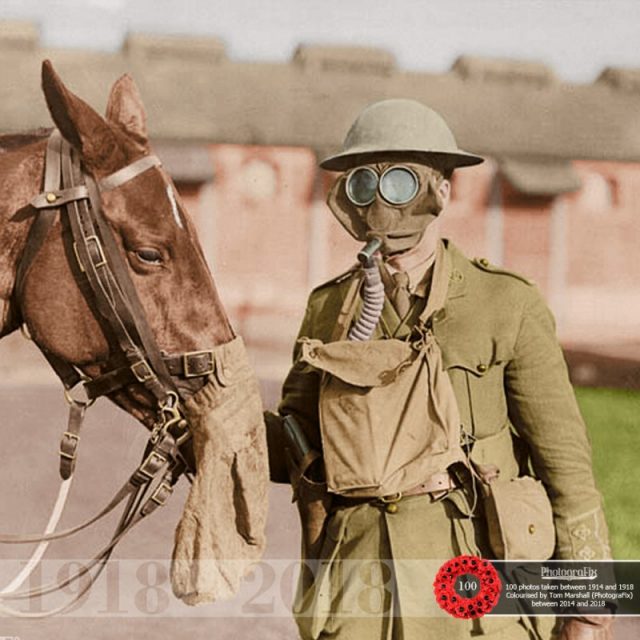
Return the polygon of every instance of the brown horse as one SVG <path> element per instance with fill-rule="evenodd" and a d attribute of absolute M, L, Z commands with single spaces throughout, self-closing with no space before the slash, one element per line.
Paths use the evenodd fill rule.
<path fill-rule="evenodd" d="M 191 430 L 197 473 L 176 537 L 174 592 L 188 602 L 200 602 L 233 593 L 249 561 L 258 557 L 263 549 L 267 475 L 264 436 L 257 386 L 219 298 L 192 223 L 169 176 L 151 156 L 143 104 L 133 80 L 125 74 L 112 86 L 104 118 L 66 87 L 47 60 L 42 67 L 42 88 L 54 123 L 95 193 L 86 209 L 100 207 L 105 224 L 81 248 L 66 209 L 60 208 L 27 261 L 24 256 L 31 228 L 42 213 L 37 200 L 57 196 L 42 192 L 49 139 L 48 132 L 0 137 L 0 338 L 25 324 L 33 340 L 50 361 L 80 375 L 94 395 L 104 394 L 151 429 L 157 427 L 162 408 L 161 395 L 149 382 L 161 367 L 169 395 L 177 400 L 171 408 Z M 115 331 L 100 312 L 83 263 L 101 241 L 107 262 L 118 261 L 138 300 L 132 309 L 142 310 L 160 364 L 134 370 L 129 347 L 118 344 L 116 333 L 131 334 L 134 351 L 138 329 L 125 319 Z M 219 568 L 214 562 L 241 561 L 239 568 Z M 114 283 L 107 283 L 106 303 L 112 304 Z M 112 237 L 113 252 L 109 258 L 105 235 Z"/>

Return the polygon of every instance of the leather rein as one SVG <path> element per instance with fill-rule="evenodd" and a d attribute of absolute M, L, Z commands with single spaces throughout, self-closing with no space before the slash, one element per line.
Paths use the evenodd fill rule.
<path fill-rule="evenodd" d="M 156 419 L 141 462 L 126 482 L 103 509 L 83 523 L 63 531 L 32 535 L 0 535 L 0 544 L 45 543 L 73 535 L 101 519 L 126 500 L 125 508 L 109 542 L 93 559 L 64 581 L 29 590 L 6 589 L 0 592 L 0 612 L 22 617 L 44 617 L 68 610 L 86 593 L 104 567 L 115 546 L 129 530 L 166 501 L 181 476 L 195 473 L 190 439 L 191 434 L 180 408 L 181 395 L 171 375 L 183 378 L 191 391 L 201 388 L 215 368 L 216 348 L 168 356 L 160 351 L 152 333 L 123 257 L 117 246 L 113 232 L 104 215 L 100 193 L 117 188 L 150 169 L 161 165 L 156 155 L 146 155 L 98 182 L 83 170 L 78 153 L 54 130 L 48 140 L 45 159 L 44 189 L 30 204 L 37 210 L 16 275 L 16 300 L 19 308 L 23 297 L 25 280 L 33 261 L 52 227 L 57 215 L 66 216 L 73 241 L 70 265 L 79 286 L 98 320 L 109 343 L 110 355 L 105 372 L 91 379 L 74 366 L 39 347 L 64 385 L 65 397 L 70 405 L 69 422 L 60 444 L 60 474 L 66 482 L 74 472 L 82 422 L 86 409 L 98 397 L 109 394 L 132 384 L 140 384 L 153 396 L 157 409 Z M 69 603 L 48 612 L 28 613 L 10 609 L 1 604 L 5 600 L 26 600 L 54 592 L 83 577 L 89 581 Z M 84 386 L 89 401 L 78 401 L 71 397 L 70 390 L 80 383 Z"/>

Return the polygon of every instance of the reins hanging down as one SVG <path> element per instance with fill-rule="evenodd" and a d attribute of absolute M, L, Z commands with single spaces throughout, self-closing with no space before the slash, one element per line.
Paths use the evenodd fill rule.
<path fill-rule="evenodd" d="M 72 231 L 71 269 L 101 325 L 110 345 L 110 357 L 104 372 L 90 380 L 74 366 L 42 348 L 43 353 L 63 383 L 70 407 L 69 422 L 60 445 L 60 471 L 65 483 L 73 476 L 84 413 L 94 399 L 135 383 L 141 384 L 156 400 L 157 416 L 141 463 L 106 506 L 85 522 L 57 533 L 52 518 L 44 534 L 18 535 L 0 534 L 0 544 L 40 543 L 26 568 L 0 594 L 0 602 L 34 598 L 59 590 L 71 582 L 87 576 L 88 582 L 71 602 L 50 611 L 34 614 L 20 612 L 0 604 L 0 613 L 28 617 L 43 617 L 65 611 L 83 596 L 100 573 L 116 545 L 128 531 L 167 500 L 180 476 L 195 473 L 190 448 L 190 432 L 180 406 L 180 393 L 172 375 L 203 384 L 215 367 L 216 349 L 170 355 L 161 353 L 154 338 L 125 263 L 102 209 L 101 192 L 119 187 L 144 172 L 161 164 L 155 155 L 144 156 L 98 182 L 83 170 L 78 155 L 55 129 L 48 140 L 45 161 L 44 191 L 33 199 L 32 206 L 37 210 L 16 275 L 16 301 L 20 308 L 30 267 L 59 213 Z M 48 543 L 80 532 L 115 510 L 122 502 L 126 505 L 111 538 L 95 557 L 65 581 L 31 590 L 17 591 L 44 553 Z M 80 383 L 85 387 L 90 402 L 80 402 L 70 397 L 69 390 Z"/>

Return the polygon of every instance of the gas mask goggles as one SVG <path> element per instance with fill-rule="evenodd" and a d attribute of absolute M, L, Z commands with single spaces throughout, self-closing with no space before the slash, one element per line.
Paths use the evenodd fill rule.
<path fill-rule="evenodd" d="M 444 204 L 439 188 L 443 179 L 442 173 L 436 169 L 420 164 L 377 163 L 360 166 L 345 173 L 338 179 L 328 194 L 328 206 L 341 224 L 355 239 L 364 242 L 377 238 L 382 241 L 381 252 L 386 255 L 402 252 L 412 248 L 419 242 L 427 227 L 441 212 Z"/>

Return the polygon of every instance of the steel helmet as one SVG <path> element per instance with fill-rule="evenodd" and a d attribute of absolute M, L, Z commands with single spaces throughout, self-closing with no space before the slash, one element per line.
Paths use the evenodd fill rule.
<path fill-rule="evenodd" d="M 355 166 L 372 162 L 381 154 L 394 155 L 398 153 L 411 154 L 418 162 L 435 163 L 446 169 L 475 165 L 483 162 L 483 158 L 459 149 L 453 134 L 443 118 L 437 112 L 414 100 L 408 99 L 389 99 L 368 105 L 359 115 L 347 133 L 342 151 L 323 160 L 320 164 L 322 168 L 335 171 L 345 171 Z"/>

